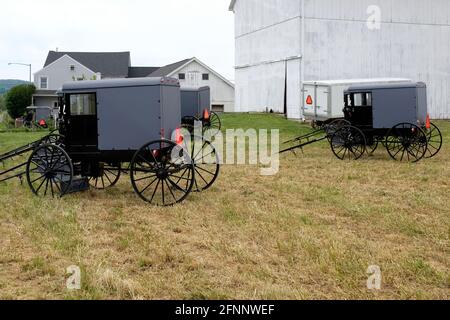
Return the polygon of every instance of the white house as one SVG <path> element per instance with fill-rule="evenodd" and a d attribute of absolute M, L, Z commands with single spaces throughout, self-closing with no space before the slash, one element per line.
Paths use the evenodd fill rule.
<path fill-rule="evenodd" d="M 450 1 L 445 0 L 250 0 L 232 0 L 230 6 L 235 15 L 235 41 L 236 45 L 235 70 L 235 85 L 236 91 L 235 110 L 240 112 L 273 110 L 285 114 L 290 118 L 301 118 L 304 99 L 301 90 L 303 81 L 342 79 L 380 78 L 404 78 L 425 82 L 428 86 L 428 98 L 430 114 L 434 118 L 450 118 Z"/>
<path fill-rule="evenodd" d="M 193 58 L 184 60 L 175 64 L 164 67 L 154 72 L 149 76 L 163 76 L 179 78 L 181 87 L 198 87 L 209 86 L 211 90 L 211 102 L 213 111 L 224 112 L 234 112 L 234 97 L 235 99 L 234 85 L 228 80 L 195 57 Z"/>
<path fill-rule="evenodd" d="M 37 90 L 33 98 L 33 106 L 50 107 L 56 107 L 58 102 L 57 92 L 65 82 L 76 81 L 118 78 L 159 77 L 172 77 L 180 79 L 181 86 L 191 87 L 210 86 L 211 92 L 212 106 L 214 110 L 230 112 L 234 110 L 234 88 L 233 84 L 211 68 L 196 58 L 187 59 L 161 67 L 137 67 L 131 66 L 130 52 L 62 52 L 50 51 L 44 64 L 44 68 L 34 74 L 34 82 Z"/>

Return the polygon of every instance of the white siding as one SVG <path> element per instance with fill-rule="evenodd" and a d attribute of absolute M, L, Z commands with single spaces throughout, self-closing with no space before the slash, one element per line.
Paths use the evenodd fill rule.
<path fill-rule="evenodd" d="M 300 114 L 300 94 L 300 63 L 286 61 L 303 54 L 304 80 L 387 77 L 396 77 L 407 78 L 427 83 L 428 87 L 429 110 L 433 118 L 450 118 L 450 0 L 304 0 L 305 12 L 304 49 L 301 48 L 301 20 L 300 16 L 301 0 L 237 0 L 235 7 L 236 41 L 236 111 L 265 111 L 266 107 L 272 107 L 277 111 L 283 112 L 284 106 L 284 97 L 280 99 L 279 89 L 284 95 L 284 86 L 279 86 L 286 75 L 286 68 L 281 65 L 288 64 L 287 105 L 290 117 L 297 118 Z M 382 30 L 368 30 L 366 23 L 368 17 L 367 8 L 372 5 L 377 5 L 381 8 Z"/>
<path fill-rule="evenodd" d="M 101 75 L 93 72 L 76 61 L 68 56 L 63 56 L 58 60 L 49 65 L 43 69 L 34 74 L 34 82 L 38 91 L 40 88 L 40 77 L 48 77 L 48 86 L 47 90 L 56 90 L 60 89 L 65 82 L 75 81 L 73 80 L 84 77 L 87 80 L 92 80 L 95 76 L 97 80 L 101 80 Z M 72 65 L 76 67 L 74 71 L 70 70 Z"/>
<path fill-rule="evenodd" d="M 224 105 L 224 112 L 232 112 L 235 110 L 234 103 L 235 97 L 234 88 L 224 81 L 219 77 L 215 74 L 211 72 L 200 64 L 194 61 L 189 64 L 181 69 L 171 76 L 178 78 L 179 73 L 186 73 L 186 80 L 180 80 L 181 87 L 196 87 L 209 86 L 211 90 L 211 103 L 214 105 Z M 199 76 L 195 80 L 189 77 L 189 73 L 195 73 Z M 209 74 L 209 80 L 202 80 L 202 74 L 206 73 Z"/>

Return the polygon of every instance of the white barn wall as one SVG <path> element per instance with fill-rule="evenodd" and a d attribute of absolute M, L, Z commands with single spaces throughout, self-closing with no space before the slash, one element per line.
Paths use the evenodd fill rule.
<path fill-rule="evenodd" d="M 268 0 L 263 2 L 259 0 L 238 0 L 235 7 L 236 57 L 236 102 L 236 112 L 263 112 L 271 109 L 277 112 L 284 112 L 284 97 L 286 73 L 294 80 L 288 82 L 288 86 L 299 85 L 294 82 L 299 79 L 300 65 L 298 59 L 300 48 L 300 2 L 296 0 Z M 290 94 L 288 89 L 287 107 L 291 109 L 299 104 L 299 95 Z"/>
<path fill-rule="evenodd" d="M 235 6 L 236 34 L 236 111 L 265 111 L 267 107 L 283 113 L 284 105 L 284 83 L 287 63 L 288 85 L 287 105 L 289 117 L 296 118 L 300 116 L 301 99 L 300 84 L 300 62 L 294 58 L 304 53 L 304 80 L 316 80 L 349 78 L 400 77 L 426 82 L 428 86 L 429 109 L 433 118 L 450 118 L 450 0 L 305 0 L 305 47 L 300 49 L 301 35 L 300 0 L 237 0 Z M 367 8 L 371 5 L 380 5 L 382 23 L 381 30 L 368 30 L 366 23 L 368 17 Z"/>
<path fill-rule="evenodd" d="M 209 86 L 211 90 L 211 103 L 215 105 L 224 105 L 224 112 L 233 112 L 235 109 L 234 103 L 235 99 L 235 95 L 234 88 L 225 82 L 219 77 L 206 68 L 194 61 L 189 64 L 176 72 L 176 74 L 170 75 L 177 78 L 179 73 L 186 73 L 186 80 L 180 80 L 181 87 L 192 87 Z M 199 77 L 194 81 L 188 79 L 188 73 L 195 72 L 199 74 Z M 209 80 L 202 80 L 202 73 L 209 73 Z"/>

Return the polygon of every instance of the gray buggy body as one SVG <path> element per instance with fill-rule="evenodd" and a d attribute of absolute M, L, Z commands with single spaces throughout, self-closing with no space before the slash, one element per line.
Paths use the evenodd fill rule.
<path fill-rule="evenodd" d="M 211 104 L 210 87 L 203 87 L 197 88 L 191 87 L 181 88 L 181 114 L 182 118 L 188 117 L 192 117 L 201 118 L 202 114 L 205 109 L 211 112 Z"/>
<path fill-rule="evenodd" d="M 389 129 L 400 123 L 409 123 L 416 124 L 420 126 L 425 125 L 428 111 L 427 104 L 427 88 L 425 83 L 419 82 L 417 83 L 385 84 L 379 85 L 374 85 L 354 86 L 349 88 L 345 93 L 346 97 L 349 95 L 362 94 L 367 94 L 365 105 L 355 108 L 371 108 L 372 123 L 365 123 L 366 128 L 372 126 L 373 129 Z"/>
<path fill-rule="evenodd" d="M 144 143 L 163 138 L 170 139 L 174 130 L 181 124 L 180 101 L 180 87 L 177 79 L 165 78 L 137 78 L 135 79 L 123 79 L 73 82 L 64 84 L 62 91 L 66 103 L 64 109 L 66 143 L 70 153 L 104 152 L 138 150 Z M 85 101 L 93 101 L 94 98 L 96 105 L 95 110 Z M 82 102 L 77 104 L 77 100 Z"/>

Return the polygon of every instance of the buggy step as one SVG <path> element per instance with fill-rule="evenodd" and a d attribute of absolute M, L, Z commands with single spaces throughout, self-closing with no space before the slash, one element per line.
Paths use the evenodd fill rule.
<path fill-rule="evenodd" d="M 90 189 L 89 181 L 88 178 L 84 177 L 80 177 L 76 178 L 73 178 L 72 182 L 67 190 L 66 194 L 71 194 L 80 192 L 87 191 Z M 65 188 L 67 183 L 65 182 L 61 182 L 62 186 L 61 190 Z"/>

